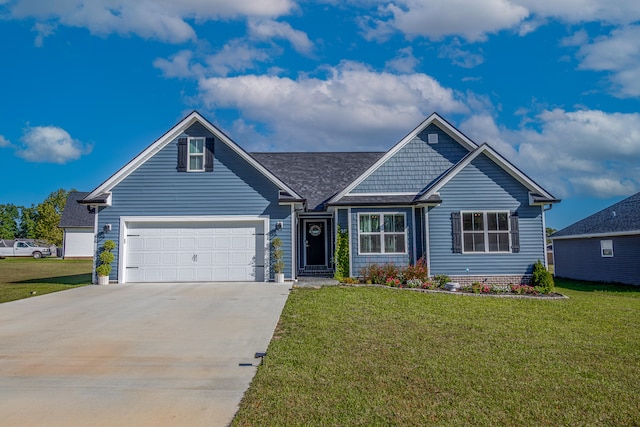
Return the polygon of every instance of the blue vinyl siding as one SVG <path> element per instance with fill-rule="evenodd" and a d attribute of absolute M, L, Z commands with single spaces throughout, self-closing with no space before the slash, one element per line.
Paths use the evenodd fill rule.
<path fill-rule="evenodd" d="M 399 192 L 418 192 L 422 190 L 438 177 L 469 153 L 466 149 L 435 125 L 431 124 L 390 158 L 351 192 L 356 193 Z M 438 144 L 427 144 L 427 138 L 429 133 L 438 133 Z"/>
<path fill-rule="evenodd" d="M 112 224 L 112 230 L 102 238 L 119 241 L 120 216 L 189 216 L 208 215 L 229 216 L 238 215 L 255 216 L 260 215 L 269 216 L 271 229 L 266 231 L 271 239 L 276 235 L 283 240 L 284 259 L 286 264 L 285 277 L 292 277 L 291 260 L 292 252 L 291 219 L 291 208 L 287 205 L 281 207 L 278 203 L 278 188 L 246 161 L 224 143 L 216 138 L 214 145 L 214 172 L 177 172 L 177 137 L 112 189 L 112 206 L 100 209 L 98 230 L 102 230 L 104 224 Z M 214 137 L 204 126 L 197 123 L 190 127 L 179 137 L 190 136 Z M 114 251 L 116 258 L 111 276 L 112 281 L 117 279 L 118 265 L 118 247 Z M 284 222 L 281 230 L 275 231 L 276 221 Z"/>
<path fill-rule="evenodd" d="M 439 193 L 443 201 L 441 205 L 428 209 L 428 221 L 430 252 L 430 274 L 462 275 L 513 275 L 530 274 L 536 259 L 545 260 L 545 243 L 543 229 L 542 206 L 529 206 L 528 189 L 483 154 L 482 154 L 442 187 Z M 453 253 L 451 213 L 457 211 L 495 211 L 517 211 L 519 217 L 520 253 Z"/>
<path fill-rule="evenodd" d="M 562 239 L 554 240 L 554 261 L 555 275 L 559 277 L 590 281 L 616 282 L 636 285 L 640 285 L 640 235 L 632 236 L 600 237 L 576 239 Z M 612 240 L 614 257 L 601 257 L 601 240 Z"/>
<path fill-rule="evenodd" d="M 370 207 L 364 208 L 351 208 L 351 234 L 350 238 L 351 252 L 351 269 L 353 276 L 359 276 L 363 267 L 375 263 L 379 264 L 392 263 L 399 266 L 407 266 L 413 258 L 413 228 L 414 230 L 412 211 L 412 207 L 386 208 Z M 404 213 L 406 216 L 407 241 L 408 253 L 399 255 L 381 254 L 375 254 L 359 255 L 358 216 L 359 213 Z"/>
<path fill-rule="evenodd" d="M 346 209 L 338 209 L 337 212 L 337 224 L 341 230 L 347 230 L 348 228 L 348 220 L 349 222 L 348 214 L 348 210 Z"/>

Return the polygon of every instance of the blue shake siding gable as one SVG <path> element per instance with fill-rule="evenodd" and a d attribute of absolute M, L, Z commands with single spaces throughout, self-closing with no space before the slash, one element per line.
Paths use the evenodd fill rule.
<path fill-rule="evenodd" d="M 430 274 L 465 275 L 514 275 L 531 274 L 534 261 L 545 258 L 545 244 L 543 226 L 543 211 L 541 206 L 529 206 L 528 189 L 482 153 L 439 190 L 443 203 L 429 208 L 427 215 L 430 251 Z M 453 253 L 452 226 L 451 213 L 461 211 L 502 211 L 517 212 L 519 218 L 520 246 L 520 253 Z"/>
<path fill-rule="evenodd" d="M 112 224 L 112 230 L 104 235 L 104 239 L 110 239 L 118 242 L 120 232 L 119 228 L 121 216 L 268 216 L 270 220 L 270 230 L 264 230 L 270 237 L 279 236 L 282 240 L 286 267 L 284 276 L 291 277 L 292 238 L 291 233 L 291 208 L 287 205 L 280 206 L 278 202 L 278 187 L 219 139 L 215 138 L 214 147 L 214 172 L 177 172 L 178 151 L 177 143 L 178 137 L 215 137 L 203 126 L 197 122 L 139 167 L 112 189 L 112 205 L 101 209 L 98 216 L 98 230 L 102 230 L 105 224 Z M 116 248 L 111 280 L 117 280 L 119 248 Z M 283 228 L 276 232 L 275 227 L 277 221 L 283 221 Z"/>
<path fill-rule="evenodd" d="M 434 124 L 431 124 L 403 147 L 354 189 L 350 193 L 405 192 L 411 192 L 418 193 L 434 180 L 464 157 L 468 152 L 465 148 Z M 438 134 L 438 144 L 428 144 L 428 134 Z"/>

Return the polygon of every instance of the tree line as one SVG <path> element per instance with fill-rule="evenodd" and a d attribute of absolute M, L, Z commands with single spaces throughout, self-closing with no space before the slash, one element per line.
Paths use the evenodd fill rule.
<path fill-rule="evenodd" d="M 42 203 L 36 206 L 32 205 L 29 207 L 6 204 L 0 205 L 0 239 L 7 239 L 12 240 L 17 238 L 34 239 L 58 246 L 62 246 L 63 234 L 62 230 L 58 226 L 70 191 L 60 189 L 50 194 Z"/>

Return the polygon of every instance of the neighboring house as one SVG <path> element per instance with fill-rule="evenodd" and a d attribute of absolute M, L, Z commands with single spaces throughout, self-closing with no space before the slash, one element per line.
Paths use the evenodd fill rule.
<path fill-rule="evenodd" d="M 194 111 L 85 197 L 81 203 L 97 208 L 98 247 L 107 238 L 117 242 L 112 282 L 265 281 L 272 279 L 270 241 L 276 236 L 281 238 L 287 279 L 316 274 L 330 275 L 334 271 L 333 256 L 338 227 L 349 232 L 350 274 L 356 277 L 366 264 L 391 262 L 403 266 L 423 258 L 433 274 L 446 274 L 461 282 L 517 283 L 528 280 L 536 259 L 545 260 L 545 208 L 558 201 L 486 144 L 479 146 L 434 113 L 386 153 L 248 153 L 202 116 Z"/>
<path fill-rule="evenodd" d="M 95 250 L 95 215 L 92 208 L 77 202 L 80 201 L 90 193 L 73 191 L 69 193 L 63 213 L 60 220 L 59 226 L 63 231 L 63 245 L 62 256 L 66 259 L 75 259 L 92 258 Z"/>
<path fill-rule="evenodd" d="M 558 231 L 552 235 L 556 276 L 579 280 L 613 282 L 640 285 L 640 192 L 632 196 Z"/>

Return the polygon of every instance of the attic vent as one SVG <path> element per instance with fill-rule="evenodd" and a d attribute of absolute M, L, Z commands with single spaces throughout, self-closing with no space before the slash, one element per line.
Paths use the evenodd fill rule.
<path fill-rule="evenodd" d="M 437 144 L 438 142 L 438 134 L 436 133 L 431 133 L 429 134 L 428 135 L 428 144 Z"/>

